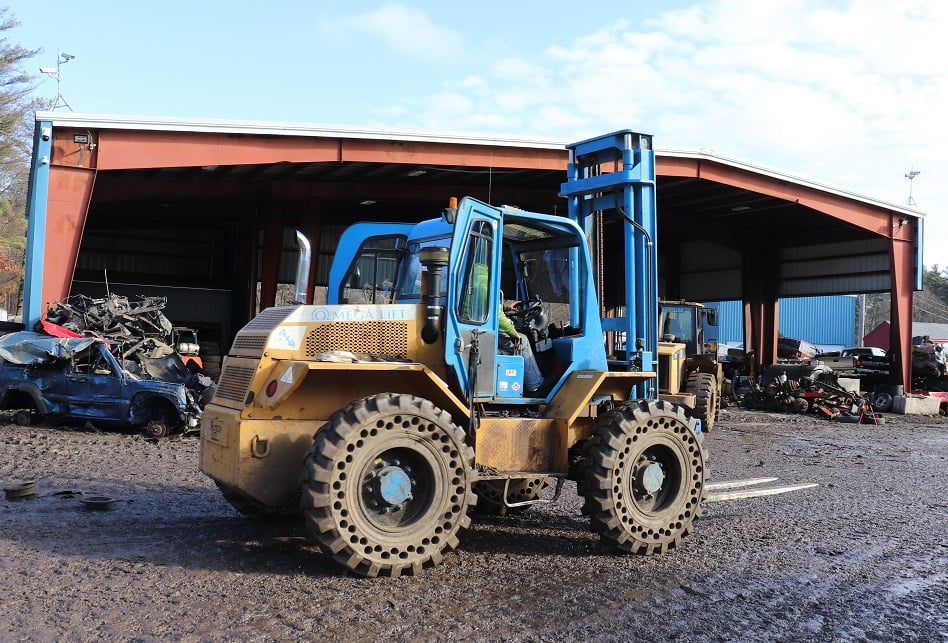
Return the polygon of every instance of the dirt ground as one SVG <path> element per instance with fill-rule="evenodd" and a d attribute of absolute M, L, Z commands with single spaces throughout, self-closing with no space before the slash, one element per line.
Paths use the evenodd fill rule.
<path fill-rule="evenodd" d="M 816 483 L 816 487 L 781 495 L 708 503 L 693 533 L 679 549 L 658 557 L 617 556 L 604 549 L 589 530 L 571 482 L 556 504 L 535 507 L 511 517 L 479 517 L 444 564 L 415 577 L 364 579 L 347 575 L 305 541 L 297 521 L 262 523 L 239 516 L 198 468 L 198 437 L 152 442 L 136 435 L 48 425 L 19 427 L 0 414 L 0 485 L 35 479 L 38 496 L 27 500 L 0 500 L 0 640 L 120 640 L 239 641 L 310 640 L 739 641 L 948 640 L 948 418 L 889 415 L 882 426 L 842 424 L 811 416 L 785 415 L 727 409 L 710 437 L 712 482 L 775 476 L 778 484 Z M 87 511 L 80 500 L 102 494 L 118 500 L 110 511 Z"/>

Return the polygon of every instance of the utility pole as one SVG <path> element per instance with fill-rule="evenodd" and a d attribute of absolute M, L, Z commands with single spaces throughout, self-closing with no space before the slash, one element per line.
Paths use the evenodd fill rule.
<path fill-rule="evenodd" d="M 56 80 L 57 86 L 57 95 L 51 110 L 54 110 L 59 107 L 63 106 L 69 109 L 69 111 L 73 111 L 71 107 L 62 95 L 60 86 L 61 82 L 61 76 L 60 71 L 61 65 L 71 61 L 76 56 L 66 53 L 57 52 L 57 60 L 55 68 L 49 67 L 40 67 L 40 72 Z"/>

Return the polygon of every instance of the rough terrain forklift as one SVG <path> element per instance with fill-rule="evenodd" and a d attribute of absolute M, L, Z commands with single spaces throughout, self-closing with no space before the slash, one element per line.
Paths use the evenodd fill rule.
<path fill-rule="evenodd" d="M 554 499 L 566 480 L 575 480 L 592 528 L 612 549 L 639 554 L 661 553 L 678 546 L 700 512 L 705 476 L 700 424 L 681 407 L 658 398 L 656 363 L 658 311 L 655 235 L 655 161 L 650 136 L 624 131 L 569 145 L 570 162 L 561 193 L 569 202 L 569 217 L 539 214 L 465 198 L 445 209 L 440 218 L 409 224 L 356 223 L 341 238 L 330 273 L 328 304 L 266 308 L 238 333 L 225 361 L 214 401 L 204 409 L 200 465 L 237 509 L 257 517 L 302 513 L 308 536 L 330 557 L 356 574 L 367 576 L 417 574 L 455 548 L 475 509 L 501 513 L 549 500 L 543 492 L 548 480 L 555 483 Z M 624 275 L 620 294 L 607 308 L 598 296 L 595 243 L 606 227 L 622 230 Z M 546 379 L 545 391 L 524 392 L 524 353 L 502 349 L 498 329 L 503 298 L 521 302 L 512 315 Z M 369 265 L 373 266 L 372 303 L 352 303 L 355 282 L 364 296 Z M 390 266 L 394 274 L 380 274 L 379 266 Z"/>

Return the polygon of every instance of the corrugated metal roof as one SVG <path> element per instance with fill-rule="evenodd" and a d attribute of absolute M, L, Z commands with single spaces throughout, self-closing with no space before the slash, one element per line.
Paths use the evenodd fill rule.
<path fill-rule="evenodd" d="M 298 136 L 446 143 L 468 145 L 508 146 L 521 148 L 562 149 L 572 141 L 533 139 L 509 136 L 466 133 L 437 133 L 419 130 L 374 128 L 303 123 L 146 116 L 88 114 L 57 112 L 36 112 L 36 121 L 51 121 L 54 127 L 61 126 L 96 129 L 118 129 L 133 130 Z M 656 155 L 661 156 L 708 161 L 862 202 L 910 216 L 924 218 L 925 214 L 918 210 L 876 199 L 814 180 L 794 175 L 766 166 L 718 155 L 708 150 L 656 147 Z"/>
<path fill-rule="evenodd" d="M 489 145 L 564 150 L 566 141 L 554 141 L 495 135 L 479 135 L 467 133 L 436 133 L 428 131 L 328 125 L 307 123 L 230 120 L 117 115 L 84 114 L 57 112 L 37 112 L 36 121 L 49 121 L 55 126 L 97 129 L 115 129 L 149 131 L 160 131 L 287 136 L 319 137 L 428 142 L 479 145 Z"/>

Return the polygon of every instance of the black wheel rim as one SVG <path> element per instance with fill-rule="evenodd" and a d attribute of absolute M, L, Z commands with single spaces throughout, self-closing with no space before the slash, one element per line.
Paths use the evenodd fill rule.
<path fill-rule="evenodd" d="M 682 489 L 682 464 L 681 455 L 673 443 L 659 443 L 648 447 L 641 452 L 632 464 L 630 484 L 631 498 L 636 509 L 645 515 L 655 517 L 674 503 Z"/>
<path fill-rule="evenodd" d="M 360 505 L 366 520 L 379 530 L 394 530 L 414 523 L 429 510 L 436 492 L 435 470 L 427 455 L 415 448 L 399 447 L 385 450 L 364 465 L 360 476 L 361 484 Z"/>

